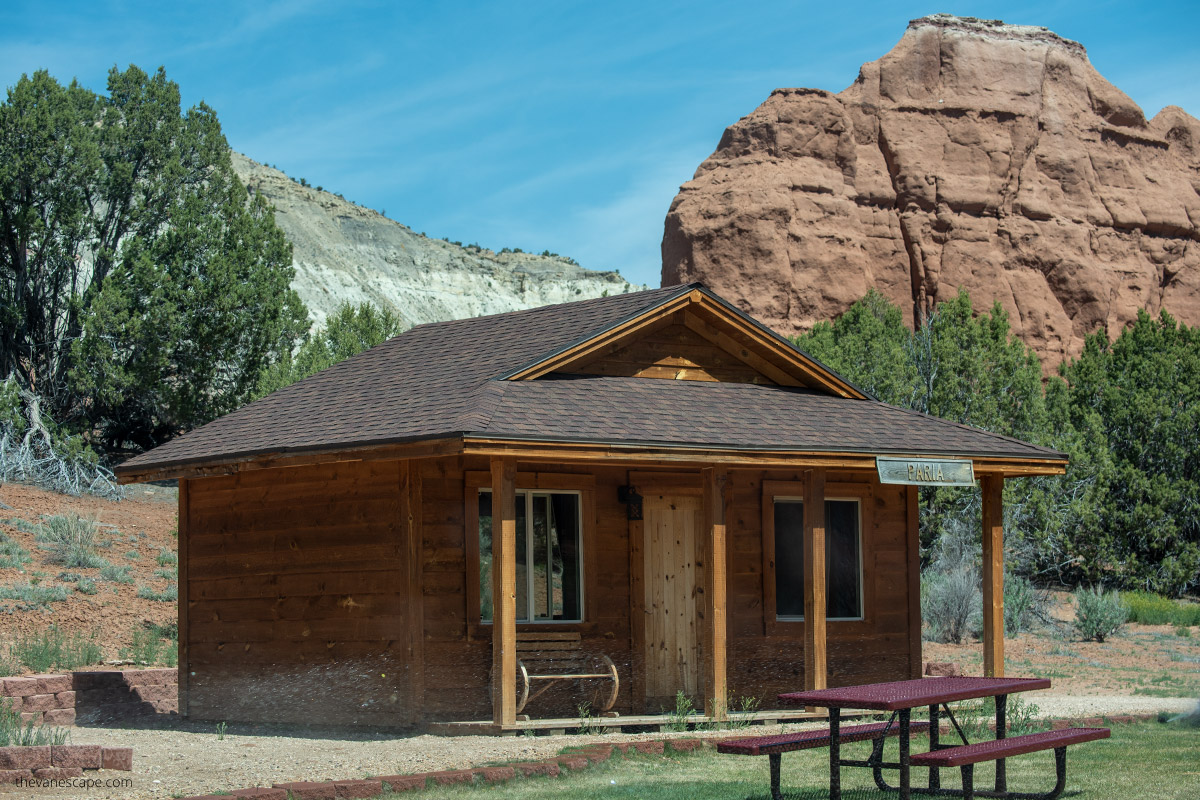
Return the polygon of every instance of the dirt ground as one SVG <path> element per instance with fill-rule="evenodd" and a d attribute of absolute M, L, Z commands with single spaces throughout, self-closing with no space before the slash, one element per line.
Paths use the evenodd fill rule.
<path fill-rule="evenodd" d="M 28 581 L 50 586 L 66 586 L 69 599 L 38 609 L 21 609 L 17 601 L 0 599 L 0 658 L 7 654 L 7 644 L 17 637 L 37 633 L 52 623 L 67 633 L 96 634 L 106 660 L 116 660 L 122 647 L 129 645 L 135 630 L 150 623 L 164 625 L 176 621 L 176 603 L 138 598 L 138 588 L 144 586 L 162 592 L 172 581 L 155 575 L 156 570 L 175 568 L 157 563 L 160 551 L 177 552 L 177 497 L 175 489 L 148 485 L 129 486 L 128 498 L 118 502 L 89 497 L 70 497 L 11 482 L 0 486 L 0 531 L 29 552 L 33 560 L 21 568 L 0 568 L 0 585 L 22 584 Z M 15 519 L 36 524 L 45 516 L 72 512 L 96 519 L 100 526 L 98 554 L 113 565 L 130 567 L 131 584 L 100 580 L 100 568 L 83 569 L 50 563 L 49 553 L 35 541 L 35 536 L 11 522 Z M 95 580 L 99 591 L 92 596 L 74 591 L 75 583 L 58 579 L 64 572 L 77 573 Z"/>
<path fill-rule="evenodd" d="M 1116 635 L 1103 642 L 1082 641 L 1070 625 L 1074 612 L 1068 591 L 1050 592 L 1049 616 L 1052 622 L 1038 627 L 1037 631 L 1005 638 L 1005 671 L 1008 675 L 1049 677 L 1052 681 L 1054 694 L 1085 696 L 1200 697 L 1200 626 L 1177 630 L 1173 627 L 1128 624 Z M 982 645 L 977 641 L 959 645 L 924 642 L 923 649 L 924 660 L 958 663 L 966 674 L 982 674 Z"/>

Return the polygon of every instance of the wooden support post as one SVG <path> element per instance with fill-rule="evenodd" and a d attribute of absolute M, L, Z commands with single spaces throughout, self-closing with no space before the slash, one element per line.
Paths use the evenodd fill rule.
<path fill-rule="evenodd" d="M 423 556 L 421 478 L 418 461 L 407 460 L 399 462 L 399 521 L 401 533 L 401 550 L 405 564 L 406 630 L 405 647 L 408 705 L 403 723 L 417 723 L 423 722 L 424 694 L 424 677 Z"/>
<path fill-rule="evenodd" d="M 516 691 L 516 572 L 515 557 L 516 551 L 515 460 L 494 457 L 491 461 L 492 487 L 492 515 L 493 667 L 493 721 L 497 726 L 512 727 L 515 723 Z"/>
<path fill-rule="evenodd" d="M 1004 619 L 1003 596 L 1004 561 L 1003 532 L 1003 477 L 999 475 L 983 475 L 981 479 L 982 503 L 983 611 L 984 675 L 991 677 L 1004 677 Z"/>
<path fill-rule="evenodd" d="M 921 608 L 920 575 L 919 498 L 917 485 L 905 486 L 906 492 L 907 519 L 906 543 L 908 578 L 907 582 L 909 642 L 910 677 L 915 679 L 923 676 L 922 634 L 923 622 Z"/>
<path fill-rule="evenodd" d="M 728 473 L 724 466 L 702 468 L 704 531 L 704 615 L 705 715 L 715 720 L 727 719 L 727 544 L 725 498 Z"/>
<path fill-rule="evenodd" d="M 804 561 L 804 680 L 806 691 L 827 688 L 826 604 L 825 489 L 825 469 L 814 469 L 807 472 L 804 497 L 803 557 Z"/>
<path fill-rule="evenodd" d="M 178 482 L 177 558 L 177 626 L 178 642 L 177 693 L 178 713 L 181 718 L 188 718 L 189 712 L 190 662 L 188 645 L 191 633 L 188 626 L 189 586 L 188 578 L 189 520 L 189 480 L 181 478 Z"/>

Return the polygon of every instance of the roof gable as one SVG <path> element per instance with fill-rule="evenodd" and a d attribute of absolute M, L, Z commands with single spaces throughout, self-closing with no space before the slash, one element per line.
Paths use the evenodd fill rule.
<path fill-rule="evenodd" d="M 761 384 L 807 388 L 841 397 L 863 399 L 867 396 L 844 379 L 779 336 L 697 284 L 692 284 L 676 295 L 664 298 L 660 303 L 591 336 L 531 362 L 501 378 L 512 381 L 533 380 L 552 374 L 584 374 Z"/>

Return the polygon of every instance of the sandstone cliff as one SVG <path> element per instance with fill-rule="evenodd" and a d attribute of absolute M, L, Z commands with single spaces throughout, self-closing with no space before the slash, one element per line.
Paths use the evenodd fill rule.
<path fill-rule="evenodd" d="M 393 311 L 408 325 L 489 314 L 637 290 L 645 287 L 630 284 L 617 273 L 587 270 L 563 258 L 521 253 L 497 253 L 484 249 L 468 248 L 423 236 L 377 213 L 312 187 L 298 185 L 282 172 L 233 153 L 234 168 L 247 188 L 266 197 L 276 208 L 276 221 L 293 246 L 296 275 L 292 284 L 309 309 L 315 325 L 320 325 L 341 302 L 368 302 Z"/>
<path fill-rule="evenodd" d="M 1093 69 L 1082 46 L 1041 28 L 937 15 L 913 21 L 893 51 L 863 67 L 855 84 L 838 94 L 812 89 L 777 89 L 759 108 L 727 129 L 719 145 L 675 198 L 666 220 L 663 244 L 663 284 L 701 280 L 779 330 L 795 334 L 840 313 L 873 286 L 904 307 L 910 323 L 963 286 L 978 306 L 1000 300 L 1020 337 L 1040 354 L 1047 369 L 1080 351 L 1083 336 L 1103 326 L 1114 335 L 1142 309 L 1166 309 L 1188 325 L 1200 322 L 1200 121 L 1171 106 L 1147 122 L 1140 108 Z"/>

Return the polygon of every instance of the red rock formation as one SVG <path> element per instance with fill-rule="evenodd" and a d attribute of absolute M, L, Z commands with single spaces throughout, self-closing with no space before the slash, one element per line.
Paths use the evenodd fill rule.
<path fill-rule="evenodd" d="M 1041 28 L 938 15 L 914 21 L 891 53 L 863 66 L 855 83 L 839 94 L 810 89 L 777 89 L 758 109 L 726 130 L 717 148 L 675 198 L 665 222 L 662 284 L 701 280 L 780 331 L 794 334 L 841 313 L 873 285 L 903 307 L 910 322 L 962 288 L 969 290 L 978 308 L 999 299 L 1020 337 L 1040 354 L 1047 369 L 1080 352 L 1083 336 L 1103 326 L 1115 335 L 1142 308 L 1168 311 L 1191 326 L 1200 322 L 1200 121 L 1171 106 L 1147 123 L 1140 108 L 1093 69 L 1082 46 Z"/>

